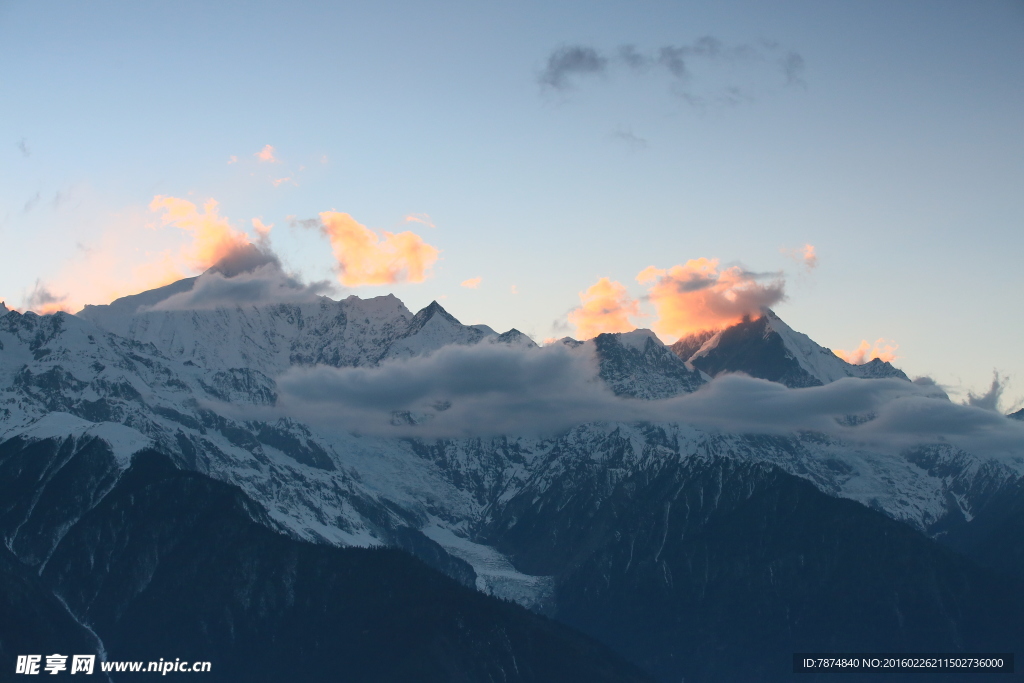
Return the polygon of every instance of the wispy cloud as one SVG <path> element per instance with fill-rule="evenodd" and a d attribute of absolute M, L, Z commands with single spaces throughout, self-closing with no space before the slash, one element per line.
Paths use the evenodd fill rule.
<path fill-rule="evenodd" d="M 782 248 L 780 251 L 785 255 L 800 264 L 806 272 L 809 272 L 818 266 L 818 258 L 815 247 L 809 243 L 800 248 L 792 249 Z"/>
<path fill-rule="evenodd" d="M 620 127 L 611 133 L 611 137 L 616 140 L 623 142 L 629 147 L 637 150 L 647 148 L 648 142 L 645 138 L 635 135 L 631 129 Z"/>
<path fill-rule="evenodd" d="M 17 146 L 23 157 L 27 158 L 31 156 L 31 150 L 27 142 L 26 138 L 23 137 L 18 141 Z"/>
<path fill-rule="evenodd" d="M 61 295 L 57 295 L 50 291 L 48 287 L 38 279 L 26 300 L 25 304 L 28 309 L 44 315 L 60 311 L 71 312 L 67 304 L 69 297 L 67 294 Z"/>
<path fill-rule="evenodd" d="M 968 397 L 963 404 L 992 411 L 998 411 L 999 407 L 1000 399 L 1006 387 L 1006 377 L 1000 377 L 999 372 L 994 369 L 992 382 L 990 387 L 986 393 L 978 395 L 968 391 Z"/>
<path fill-rule="evenodd" d="M 267 143 L 260 152 L 255 153 L 254 155 L 259 161 L 269 163 L 275 163 L 279 162 L 275 155 L 275 148 L 271 145 Z"/>
<path fill-rule="evenodd" d="M 578 45 L 560 47 L 552 52 L 549 56 L 545 67 L 538 77 L 539 82 L 544 86 L 559 90 L 565 90 L 571 87 L 574 79 L 585 76 L 599 75 L 607 71 L 608 59 L 602 55 L 594 48 Z"/>
<path fill-rule="evenodd" d="M 461 287 L 472 289 L 477 289 L 480 285 L 482 281 L 482 277 L 477 277 L 468 279 L 460 283 Z"/>
<path fill-rule="evenodd" d="M 428 227 L 432 228 L 436 227 L 430 216 L 425 213 L 413 213 L 405 216 L 404 218 L 404 222 L 408 223 L 412 222 L 419 223 Z"/>
<path fill-rule="evenodd" d="M 805 61 L 802 55 L 773 41 L 731 44 L 713 36 L 702 36 L 690 42 L 664 45 L 646 50 L 632 44 L 624 45 L 609 53 L 597 47 L 579 44 L 559 47 L 550 53 L 545 66 L 537 78 L 542 88 L 560 91 L 567 91 L 580 84 L 585 78 L 610 74 L 617 67 L 631 74 L 647 73 L 656 67 L 670 76 L 673 90 L 685 102 L 701 108 L 712 106 L 734 106 L 754 101 L 754 94 L 736 82 L 720 82 L 723 77 L 757 82 L 770 86 L 771 79 L 765 70 L 775 71 L 775 83 L 789 87 L 805 87 Z"/>
<path fill-rule="evenodd" d="M 30 212 L 41 200 L 41 192 L 37 191 L 35 195 L 27 201 L 25 203 L 23 207 L 23 212 L 26 213 Z"/>
<path fill-rule="evenodd" d="M 803 57 L 798 53 L 790 51 L 783 56 L 780 61 L 781 67 L 786 80 L 786 85 L 805 87 L 806 83 L 804 80 L 805 62 Z"/>

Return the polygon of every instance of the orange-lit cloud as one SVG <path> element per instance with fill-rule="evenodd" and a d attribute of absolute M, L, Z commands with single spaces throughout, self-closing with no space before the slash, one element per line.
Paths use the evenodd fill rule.
<path fill-rule="evenodd" d="M 251 255 L 252 243 L 248 235 L 234 228 L 226 217 L 219 215 L 217 201 L 209 200 L 200 208 L 188 200 L 166 196 L 155 196 L 148 209 L 160 215 L 154 224 L 151 214 L 132 209 L 121 215 L 104 214 L 102 231 L 97 238 L 81 248 L 64 264 L 59 272 L 36 285 L 24 298 L 25 307 L 38 313 L 49 313 L 57 310 L 78 311 L 86 304 L 103 304 L 123 296 L 158 287 L 202 272 L 225 257 Z M 255 218 L 252 223 L 260 246 L 265 245 L 272 227 Z"/>
<path fill-rule="evenodd" d="M 294 182 L 291 177 L 284 177 L 270 180 L 275 187 L 278 187 L 283 184 L 287 182 Z"/>
<path fill-rule="evenodd" d="M 347 213 L 330 211 L 320 213 L 322 231 L 329 239 L 339 266 L 338 281 L 346 286 L 381 285 L 403 282 L 422 282 L 438 257 L 439 250 L 423 241 L 421 237 L 410 231 L 395 234 L 383 231 L 383 240 L 373 231 L 357 222 Z"/>
<path fill-rule="evenodd" d="M 273 146 L 267 144 L 262 150 L 254 155 L 258 159 L 263 162 L 275 163 L 279 161 L 275 156 L 275 150 Z"/>
<path fill-rule="evenodd" d="M 233 164 L 238 162 L 238 157 L 235 155 L 231 155 L 227 163 L 229 165 Z"/>
<path fill-rule="evenodd" d="M 468 279 L 459 284 L 460 286 L 471 289 L 477 289 L 482 281 L 482 277 L 477 277 Z"/>
<path fill-rule="evenodd" d="M 576 336 L 581 339 L 589 339 L 603 333 L 625 332 L 635 329 L 636 325 L 631 322 L 630 317 L 642 317 L 638 302 L 630 297 L 626 289 L 621 283 L 603 277 L 584 292 L 579 293 L 582 305 L 568 314 L 568 321 L 577 327 Z"/>
<path fill-rule="evenodd" d="M 858 365 L 866 363 L 876 358 L 886 362 L 891 362 L 897 358 L 898 343 L 880 337 L 873 345 L 864 339 L 854 351 L 834 350 L 835 354 L 848 363 Z"/>
<path fill-rule="evenodd" d="M 801 264 L 808 272 L 814 269 L 818 264 L 818 258 L 815 247 L 809 243 L 798 249 L 787 249 L 783 248 L 781 251 L 788 256 Z"/>
<path fill-rule="evenodd" d="M 417 222 L 432 228 L 436 227 L 429 215 L 425 213 L 413 213 L 405 216 L 404 221 L 407 222 Z"/>
<path fill-rule="evenodd" d="M 193 243 L 183 249 L 182 254 L 190 267 L 205 270 L 227 256 L 252 244 L 248 236 L 232 227 L 228 219 L 219 215 L 217 202 L 211 199 L 206 202 L 201 213 L 193 202 L 177 198 L 157 195 L 149 205 L 152 211 L 162 211 L 161 221 L 164 226 L 171 225 L 191 233 Z"/>
<path fill-rule="evenodd" d="M 776 275 L 766 284 L 759 282 L 765 278 L 736 266 L 720 270 L 718 259 L 698 258 L 665 270 L 652 266 L 641 271 L 636 278 L 639 283 L 649 283 L 649 299 L 657 311 L 657 320 L 653 326 L 654 331 L 663 337 L 674 338 L 702 330 L 719 329 L 740 322 L 744 317 L 760 315 L 762 308 L 777 304 L 785 298 L 783 280 Z"/>

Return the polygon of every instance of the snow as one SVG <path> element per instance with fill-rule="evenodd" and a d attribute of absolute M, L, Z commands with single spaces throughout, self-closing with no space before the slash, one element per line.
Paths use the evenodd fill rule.
<path fill-rule="evenodd" d="M 852 366 L 841 359 L 833 353 L 815 343 L 807 335 L 795 331 L 773 313 L 767 310 L 768 327 L 781 337 L 785 346 L 804 370 L 824 383 L 829 383 L 845 377 L 850 377 Z"/>
<path fill-rule="evenodd" d="M 423 528 L 423 534 L 436 542 L 452 555 L 467 562 L 472 565 L 477 575 L 476 586 L 478 590 L 495 596 L 514 601 L 528 608 L 540 610 L 554 597 L 554 577 L 527 575 L 516 570 L 506 556 L 488 546 L 475 543 L 449 529 L 434 524 Z"/>
<path fill-rule="evenodd" d="M 182 455 L 181 439 L 196 448 L 196 469 L 239 486 L 266 509 L 274 523 L 305 539 L 339 545 L 367 546 L 385 543 L 391 525 L 419 528 L 453 555 L 469 562 L 478 574 L 479 589 L 541 609 L 554 591 L 552 577 L 525 575 L 495 548 L 475 542 L 472 533 L 495 511 L 516 500 L 540 499 L 554 489 L 573 495 L 575 473 L 583 467 L 608 467 L 610 476 L 691 458 L 718 456 L 769 463 L 807 479 L 829 494 L 854 499 L 924 530 L 955 506 L 968 515 L 975 485 L 1024 475 L 1021 461 L 992 464 L 975 455 L 947 449 L 933 475 L 897 447 L 864 446 L 806 433 L 764 441 L 745 434 L 707 432 L 685 424 L 638 425 L 611 423 L 582 425 L 557 438 L 454 439 L 441 443 L 359 436 L 300 424 L 279 426 L 303 443 L 314 442 L 328 454 L 336 470 L 305 466 L 277 447 L 258 442 L 246 420 L 268 419 L 240 393 L 229 407 L 208 392 L 214 373 L 245 367 L 273 378 L 294 365 L 368 366 L 390 357 L 430 353 L 448 344 L 467 344 L 495 338 L 490 328 L 464 326 L 437 309 L 416 329 L 410 311 L 393 295 L 365 300 L 353 296 L 344 300 L 199 311 L 154 311 L 131 315 L 117 306 L 88 308 L 79 316 L 32 316 L 9 312 L 0 318 L 0 438 L 102 437 L 125 467 L 135 451 L 150 445 Z M 773 316 L 769 324 L 806 370 L 824 381 L 849 376 L 847 364 Z M 93 422 L 66 412 L 103 399 L 113 405 L 121 422 Z M 34 378 L 56 369 L 71 378 L 59 386 L 11 384 L 23 369 Z M 654 336 L 648 329 L 616 335 L 622 347 L 642 351 Z M 252 440 L 233 443 L 205 410 Z M 587 354 L 596 345 L 564 338 L 561 343 Z M 700 354 L 718 344 L 718 334 L 702 345 Z M 45 338 L 45 353 L 32 354 L 39 338 Z M 137 397 L 120 388 L 131 385 Z"/>
<path fill-rule="evenodd" d="M 664 346 L 660 339 L 649 329 L 643 328 L 639 328 L 630 332 L 620 333 L 615 335 L 622 346 L 642 352 L 645 348 L 648 340 L 653 340 L 659 346 Z"/>
<path fill-rule="evenodd" d="M 152 446 L 152 440 L 135 430 L 120 424 L 108 422 L 94 423 L 64 412 L 51 412 L 28 425 L 12 429 L 0 435 L 0 441 L 18 436 L 30 440 L 41 440 L 51 438 L 73 438 L 80 440 L 90 437 L 98 437 L 110 445 L 114 455 L 122 466 L 127 467 L 133 455 L 144 448 Z"/>

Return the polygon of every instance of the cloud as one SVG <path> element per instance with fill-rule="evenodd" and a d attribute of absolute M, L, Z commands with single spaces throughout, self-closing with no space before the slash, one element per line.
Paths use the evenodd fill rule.
<path fill-rule="evenodd" d="M 583 305 L 568 313 L 568 321 L 577 328 L 577 336 L 582 339 L 588 339 L 603 333 L 630 331 L 637 326 L 630 319 L 644 316 L 639 309 L 639 303 L 630 297 L 625 286 L 604 276 L 584 292 L 578 294 Z"/>
<path fill-rule="evenodd" d="M 968 391 L 968 398 L 963 404 L 991 411 L 999 411 L 999 402 L 1006 385 L 1006 378 L 1000 376 L 997 370 L 994 370 L 992 382 L 990 388 L 985 394 L 977 395 L 972 392 Z"/>
<path fill-rule="evenodd" d="M 254 268 L 238 272 L 222 272 L 215 270 L 208 271 L 197 278 L 191 290 L 173 295 L 151 307 L 140 308 L 139 312 L 150 310 L 181 310 L 231 308 L 244 305 L 293 304 L 310 302 L 332 291 L 331 283 L 324 281 L 307 285 L 283 272 L 278 262 L 274 259 Z"/>
<path fill-rule="evenodd" d="M 404 431 L 393 426 L 395 413 L 415 413 L 433 418 L 414 434 L 459 436 L 475 434 L 548 433 L 587 420 L 615 396 L 596 380 L 592 357 L 571 353 L 561 345 L 536 349 L 531 354 L 503 344 L 484 344 L 472 346 L 446 346 L 430 356 L 386 363 L 376 368 L 293 368 L 278 379 L 280 409 L 314 423 L 333 424 L 369 433 L 394 434 Z"/>
<path fill-rule="evenodd" d="M 231 155 L 227 163 L 229 166 L 238 162 L 238 157 L 235 155 Z"/>
<path fill-rule="evenodd" d="M 802 56 L 795 52 L 790 51 L 779 61 L 788 86 L 796 86 L 805 87 L 806 83 L 803 78 L 805 66 L 805 62 Z"/>
<path fill-rule="evenodd" d="M 267 143 L 261 151 L 254 154 L 254 155 L 260 162 L 275 163 L 279 161 L 275 156 L 275 148 Z"/>
<path fill-rule="evenodd" d="M 234 228 L 228 219 L 219 214 L 217 201 L 209 200 L 200 208 L 188 200 L 157 195 L 149 205 L 150 211 L 159 213 L 159 220 L 146 226 L 147 215 L 132 212 L 104 217 L 105 227 L 97 241 L 79 249 L 73 258 L 61 265 L 60 271 L 36 288 L 62 302 L 64 309 L 78 311 L 86 304 L 103 304 L 119 297 L 159 287 L 212 268 L 228 277 L 269 264 L 280 265 L 269 246 L 269 228 L 257 219 L 252 223 L 258 237 L 254 245 L 247 234 Z M 37 312 L 49 312 L 56 306 L 42 295 L 34 296 L 30 294 L 25 303 L 26 307 Z"/>
<path fill-rule="evenodd" d="M 644 70 L 651 64 L 652 60 L 650 57 L 642 54 L 638 51 L 634 44 L 620 46 L 618 50 L 618 57 L 620 61 L 630 68 L 637 70 Z"/>
<path fill-rule="evenodd" d="M 808 273 L 818 266 L 818 258 L 815 247 L 809 243 L 800 248 L 794 249 L 781 249 L 782 253 L 801 264 Z"/>
<path fill-rule="evenodd" d="M 425 213 L 415 213 L 404 216 L 404 223 L 414 222 L 419 223 L 431 228 L 436 227 L 429 215 Z"/>
<path fill-rule="evenodd" d="M 477 289 L 482 281 L 482 277 L 477 277 L 468 279 L 460 283 L 460 286 L 471 289 Z"/>
<path fill-rule="evenodd" d="M 285 183 L 290 182 L 297 185 L 290 176 L 288 177 L 284 177 L 270 180 L 276 188 Z"/>
<path fill-rule="evenodd" d="M 512 284 L 510 287 L 510 293 L 514 295 L 516 295 L 519 293 L 518 288 L 516 284 Z"/>
<path fill-rule="evenodd" d="M 663 337 L 676 338 L 698 331 L 722 328 L 740 322 L 746 317 L 760 315 L 762 309 L 777 304 L 785 299 L 784 282 L 779 274 L 757 274 L 736 266 L 720 270 L 718 259 L 698 258 L 665 270 L 650 266 L 639 273 L 636 279 L 641 283 L 651 283 L 647 297 L 657 310 L 657 319 L 653 326 L 654 331 Z M 770 278 L 766 284 L 760 282 Z"/>
<path fill-rule="evenodd" d="M 30 212 L 41 200 L 41 193 L 36 191 L 36 194 L 25 203 L 23 207 L 23 212 L 26 213 Z"/>
<path fill-rule="evenodd" d="M 840 349 L 832 351 L 839 357 L 848 363 L 858 365 L 866 363 L 876 358 L 886 362 L 890 362 L 898 358 L 896 354 L 899 345 L 893 341 L 880 338 L 873 345 L 866 340 L 862 340 L 859 346 L 854 351 L 847 351 Z"/>
<path fill-rule="evenodd" d="M 541 84 L 558 90 L 565 90 L 571 88 L 571 80 L 575 77 L 594 75 L 599 75 L 605 72 L 608 60 L 593 48 L 579 45 L 561 47 L 555 50 L 549 55 L 546 66 L 537 79 Z"/>
<path fill-rule="evenodd" d="M 721 375 L 694 393 L 663 400 L 648 401 L 616 397 L 597 376 L 598 363 L 591 344 L 573 349 L 561 344 L 528 349 L 483 343 L 471 346 L 449 345 L 431 355 L 386 362 L 375 368 L 292 368 L 278 379 L 280 412 L 324 427 L 392 436 L 451 437 L 478 435 L 553 435 L 590 422 L 645 422 L 686 424 L 705 430 L 760 434 L 791 434 L 808 430 L 852 442 L 870 443 L 892 450 L 916 444 L 946 442 L 966 448 L 1018 455 L 1024 440 L 1024 425 L 988 410 L 954 404 L 936 396 L 934 389 L 895 379 L 846 378 L 821 387 L 797 389 L 741 375 Z M 849 415 L 872 416 L 850 426 Z"/>
<path fill-rule="evenodd" d="M 647 147 L 648 141 L 641 137 L 634 134 L 631 129 L 619 128 L 611 133 L 612 138 L 623 142 L 630 147 L 634 149 L 643 149 Z"/>
<path fill-rule="evenodd" d="M 17 144 L 17 146 L 23 157 L 27 158 L 31 156 L 31 150 L 28 146 L 26 138 L 22 137 Z"/>
<path fill-rule="evenodd" d="M 581 77 L 606 74 L 614 66 L 625 67 L 628 73 L 639 74 L 648 72 L 653 67 L 659 67 L 670 76 L 673 90 L 687 103 L 702 108 L 713 106 L 735 106 L 755 100 L 753 93 L 764 89 L 765 84 L 775 80 L 766 70 L 782 74 L 786 86 L 804 86 L 805 60 L 799 53 L 785 48 L 773 41 L 730 44 L 714 36 L 702 36 L 690 42 L 664 45 L 645 51 L 632 44 L 620 46 L 609 58 L 599 48 L 583 45 L 563 46 L 553 51 L 538 79 L 542 86 L 564 91 L 570 89 Z M 747 82 L 747 87 L 740 87 L 736 80 Z"/>
<path fill-rule="evenodd" d="M 192 243 L 183 250 L 183 255 L 189 266 L 203 271 L 237 251 L 245 251 L 251 244 L 248 236 L 232 227 L 228 219 L 219 215 L 218 202 L 212 199 L 207 200 L 201 213 L 195 203 L 179 198 L 157 195 L 149 205 L 151 210 L 163 212 L 160 219 L 164 226 L 170 225 L 190 233 L 192 237 Z"/>
<path fill-rule="evenodd" d="M 39 280 L 37 280 L 32 290 L 26 299 L 26 308 L 42 315 L 54 313 L 59 311 L 70 312 L 70 309 L 67 304 L 68 299 L 68 295 L 57 295 L 50 291 L 46 285 Z"/>
<path fill-rule="evenodd" d="M 421 237 L 410 231 L 398 233 L 383 232 L 383 239 L 370 229 L 360 224 L 347 213 L 330 211 L 320 213 L 320 230 L 328 237 L 339 266 L 338 281 L 345 286 L 384 285 L 405 282 L 422 282 L 437 259 L 440 251 L 423 241 Z"/>

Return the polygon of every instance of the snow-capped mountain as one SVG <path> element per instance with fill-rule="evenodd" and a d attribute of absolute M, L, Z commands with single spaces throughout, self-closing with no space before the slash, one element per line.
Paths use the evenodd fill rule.
<path fill-rule="evenodd" d="M 598 360 L 600 377 L 616 395 L 642 399 L 658 399 L 693 392 L 706 382 L 707 376 L 688 367 L 648 329 L 639 329 L 626 333 L 605 333 L 585 342 L 566 337 L 558 341 L 563 345 L 580 353 L 593 353 Z"/>
<path fill-rule="evenodd" d="M 28 566 L 44 566 L 66 533 L 105 499 L 138 451 L 147 447 L 168 455 L 176 465 L 237 486 L 266 514 L 253 516 L 264 526 L 299 539 L 340 547 L 382 545 L 402 548 L 460 582 L 576 623 L 591 608 L 578 601 L 611 566 L 656 568 L 664 579 L 683 567 L 663 558 L 667 535 L 634 547 L 605 511 L 641 509 L 654 521 L 653 499 L 668 521 L 672 506 L 705 511 L 682 525 L 696 533 L 758 492 L 812 485 L 821 495 L 810 507 L 828 510 L 840 498 L 884 514 L 903 528 L 940 538 L 954 531 L 961 538 L 975 516 L 992 517 L 1024 475 L 1024 444 L 1008 456 L 983 455 L 943 442 L 869 443 L 811 430 L 784 432 L 700 426 L 679 420 L 586 422 L 552 435 L 425 437 L 363 433 L 281 412 L 281 376 L 302 368 L 398 368 L 450 348 L 512 348 L 523 354 L 545 353 L 516 329 L 499 335 L 486 325 L 463 325 L 435 302 L 414 314 L 393 296 L 188 310 L 158 310 L 157 304 L 194 286 L 191 280 L 71 314 L 0 313 L 0 492 L 11 505 L 0 504 L 0 531 L 7 547 Z M 851 366 L 767 312 L 764 317 L 667 348 L 647 329 L 562 342 L 569 355 L 592 365 L 594 380 L 625 406 L 702 395 L 714 375 L 735 370 L 793 387 L 820 386 L 846 378 L 908 379 L 888 362 Z M 673 678 L 690 670 L 663 661 L 657 668 Z M 574 532 L 601 517 L 598 536 Z M 921 545 L 926 562 L 953 562 Z M 684 496 L 684 484 L 694 478 L 708 481 Z M 557 563 L 542 538 L 564 555 Z M 715 503 L 692 503 L 706 491 Z M 865 525 L 888 529 L 873 516 Z M 941 594 L 920 597 L 941 602 Z"/>
<path fill-rule="evenodd" d="M 681 339 L 672 346 L 673 351 L 691 367 L 698 369 L 713 377 L 725 372 L 743 372 L 751 376 L 781 383 L 792 388 L 824 385 L 845 377 L 874 378 L 890 377 L 908 380 L 904 373 L 887 362 L 876 359 L 862 365 L 856 365 L 845 362 L 830 350 L 817 344 L 806 335 L 793 330 L 772 311 L 766 308 L 760 317 L 744 321 L 714 333 L 706 333 Z"/>
<path fill-rule="evenodd" d="M 422 356 L 445 346 L 499 341 L 532 348 L 532 341 L 513 330 L 500 336 L 484 326 L 464 326 L 435 302 L 414 315 L 393 296 L 226 309 L 127 313 L 122 299 L 106 307 L 89 307 L 78 316 L 6 313 L 0 320 L 3 431 L 6 439 L 52 423 L 70 434 L 87 429 L 80 422 L 121 424 L 134 431 L 137 440 L 158 446 L 188 466 L 237 484 L 267 506 L 272 516 L 300 536 L 342 544 L 397 543 L 394 528 L 410 528 L 420 543 L 435 548 L 439 543 L 420 533 L 438 523 L 466 543 L 466 534 L 513 492 L 548 480 L 536 469 L 556 452 L 560 468 L 572 457 L 598 458 L 609 430 L 631 436 L 615 440 L 639 465 L 652 451 L 668 449 L 679 463 L 701 452 L 769 462 L 808 479 L 830 494 L 853 498 L 924 530 L 951 516 L 968 515 L 986 486 L 1021 474 L 1013 463 L 982 461 L 951 446 L 930 448 L 928 459 L 912 450 L 866 448 L 819 435 L 795 435 L 750 441 L 750 436 L 667 424 L 671 447 L 634 425 L 584 425 L 553 439 L 517 436 L 429 441 L 329 433 L 297 420 L 257 410 L 272 407 L 279 396 L 275 377 L 294 366 L 366 367 L 390 360 Z M 562 340 L 580 353 L 594 353 L 600 378 L 618 395 L 649 400 L 693 391 L 705 382 L 699 371 L 690 370 L 647 330 L 601 336 L 586 343 Z M 802 359 L 817 357 L 816 376 L 835 379 L 845 364 L 770 315 L 771 338 L 786 353 L 790 343 L 804 343 Z M 716 339 L 725 348 L 732 338 L 724 333 L 704 343 L 702 358 L 712 357 Z M 240 417 L 237 407 L 250 406 L 255 409 Z M 527 577 L 522 582 L 530 591 L 537 582 Z M 804 370 L 792 357 L 790 367 Z"/>

